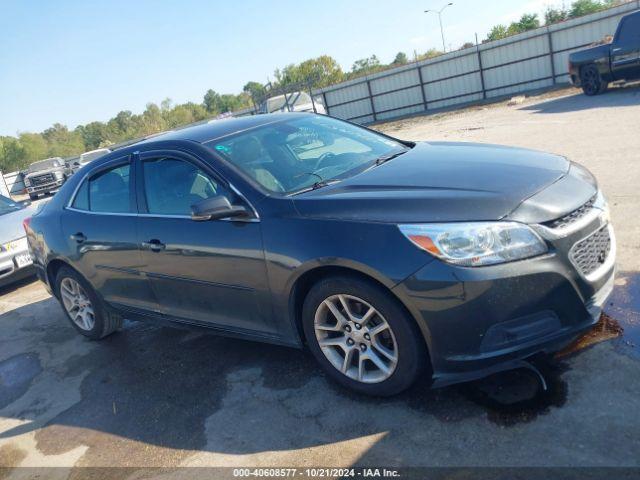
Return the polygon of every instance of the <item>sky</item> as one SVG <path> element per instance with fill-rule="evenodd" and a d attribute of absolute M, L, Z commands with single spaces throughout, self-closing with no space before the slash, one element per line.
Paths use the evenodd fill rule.
<path fill-rule="evenodd" d="M 428 9 L 440 9 L 448 0 L 262 0 L 172 0 L 0 0 L 0 135 L 14 135 L 27 131 L 39 132 L 58 122 L 72 128 L 95 120 L 106 121 L 124 109 L 140 114 L 148 102 L 158 103 L 168 97 L 175 103 L 200 102 L 208 88 L 223 93 L 239 93 L 247 81 L 268 82 L 276 68 L 324 54 L 332 56 L 348 71 L 354 61 L 375 54 L 384 63 L 391 62 L 397 52 L 404 51 L 411 59 L 414 50 L 421 52 L 442 46 L 437 15 L 423 13 Z M 482 40 L 493 25 L 517 20 L 523 13 L 544 11 L 546 6 L 558 4 L 563 0 L 454 0 L 442 14 L 447 48 L 455 48 L 474 39 L 475 32 Z"/>

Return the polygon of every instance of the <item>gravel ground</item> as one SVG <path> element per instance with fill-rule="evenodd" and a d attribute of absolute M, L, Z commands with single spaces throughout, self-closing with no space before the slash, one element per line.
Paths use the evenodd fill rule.
<path fill-rule="evenodd" d="M 431 391 L 422 383 L 399 397 L 383 400 L 367 399 L 342 390 L 326 380 L 306 352 L 128 322 L 122 331 L 101 342 L 90 342 L 75 334 L 58 305 L 38 283 L 23 282 L 0 291 L 0 468 L 0 478 L 13 478 L 25 473 L 16 466 L 126 466 L 135 468 L 193 466 L 328 466 L 369 465 L 390 466 L 639 466 L 640 424 L 640 363 L 636 343 L 640 312 L 639 249 L 640 225 L 640 89 L 626 87 L 592 99 L 579 95 L 532 98 L 517 106 L 503 104 L 386 124 L 375 127 L 402 138 L 417 140 L 459 140 L 509 144 L 557 152 L 582 163 L 594 172 L 610 200 L 619 244 L 619 276 L 608 314 L 626 330 L 620 337 L 614 327 L 593 338 L 615 337 L 541 366 L 551 387 L 546 394 L 536 394 L 536 382 L 524 373 L 505 374 L 472 384 Z"/>

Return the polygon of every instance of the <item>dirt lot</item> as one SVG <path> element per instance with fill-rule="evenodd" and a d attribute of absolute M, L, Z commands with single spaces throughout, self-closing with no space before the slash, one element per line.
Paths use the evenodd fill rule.
<path fill-rule="evenodd" d="M 432 391 L 424 383 L 395 399 L 373 400 L 348 393 L 327 381 L 305 352 L 133 323 L 103 342 L 90 342 L 75 334 L 60 309 L 39 284 L 26 282 L 0 292 L 0 466 L 209 466 L 263 465 L 496 466 L 640 466 L 640 357 L 637 346 L 640 317 L 640 192 L 640 88 L 625 88 L 595 98 L 573 95 L 542 101 L 539 97 L 516 106 L 499 105 L 381 125 L 376 127 L 405 139 L 481 141 L 516 145 L 557 152 L 583 163 L 595 173 L 611 202 L 614 223 L 618 235 L 620 275 L 607 313 L 625 329 L 624 334 L 543 365 L 550 388 L 547 394 L 536 394 L 537 383 L 525 373 L 505 374 L 472 384 Z M 20 470 L 0 470 L 0 477 L 20 475 Z M 614 327 L 603 336 L 617 336 Z"/>

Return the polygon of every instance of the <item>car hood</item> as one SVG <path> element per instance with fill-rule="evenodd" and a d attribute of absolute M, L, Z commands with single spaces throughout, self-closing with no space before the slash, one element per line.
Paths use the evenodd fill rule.
<path fill-rule="evenodd" d="M 336 184 L 293 197 L 295 206 L 302 217 L 347 219 L 364 221 L 406 223 L 415 222 L 475 221 L 502 219 L 518 208 L 523 202 L 566 176 L 572 164 L 561 156 L 524 149 L 483 144 L 440 142 L 420 143 L 399 157 Z M 527 210 L 527 218 L 534 219 L 539 210 L 541 218 L 549 213 L 542 209 Z"/>
<path fill-rule="evenodd" d="M 0 215 L 0 245 L 26 236 L 22 223 L 24 219 L 33 215 L 34 213 L 34 208 L 29 207 L 2 215 Z"/>
<path fill-rule="evenodd" d="M 64 167 L 58 167 L 57 168 L 45 169 L 32 172 L 25 175 L 24 174 L 24 178 L 30 178 L 39 176 L 60 171 L 64 171 Z"/>

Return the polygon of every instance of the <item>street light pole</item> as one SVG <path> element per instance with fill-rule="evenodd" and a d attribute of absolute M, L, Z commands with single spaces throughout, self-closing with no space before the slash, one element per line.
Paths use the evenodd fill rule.
<path fill-rule="evenodd" d="M 435 13 L 438 15 L 441 33 L 443 48 L 443 52 L 447 53 L 446 52 L 446 45 L 445 41 L 443 25 L 442 20 L 442 12 L 448 7 L 453 5 L 453 3 L 448 3 L 448 4 L 444 6 L 439 10 L 425 10 L 424 13 Z"/>

